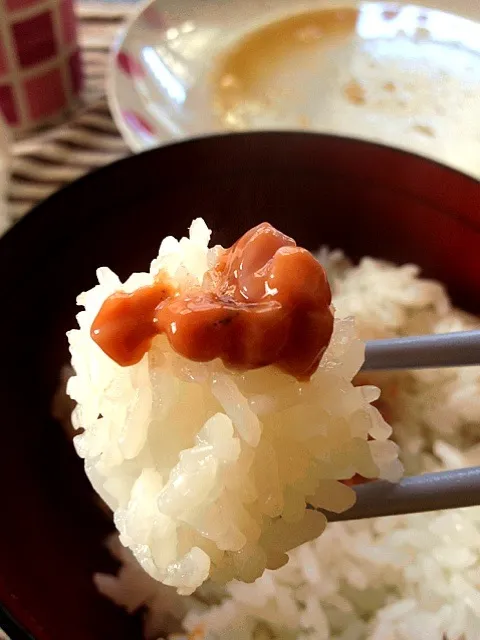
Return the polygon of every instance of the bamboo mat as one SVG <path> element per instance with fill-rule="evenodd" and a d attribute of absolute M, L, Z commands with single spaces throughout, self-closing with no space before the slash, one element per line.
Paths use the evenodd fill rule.
<path fill-rule="evenodd" d="M 105 96 L 105 77 L 109 48 L 124 23 L 137 9 L 134 4 L 120 3 L 101 3 L 82 0 L 77 5 L 77 13 L 79 20 L 79 35 L 84 64 L 85 86 L 82 108 L 73 114 L 64 124 L 16 143 L 13 148 L 13 162 L 7 213 L 8 223 L 13 224 L 33 207 L 58 189 L 94 169 L 105 165 L 129 153 L 111 118 Z"/>

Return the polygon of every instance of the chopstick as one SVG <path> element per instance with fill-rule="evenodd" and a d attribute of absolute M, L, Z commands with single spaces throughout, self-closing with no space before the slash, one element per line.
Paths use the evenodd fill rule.
<path fill-rule="evenodd" d="M 383 481 L 367 482 L 354 487 L 357 497 L 355 505 L 343 513 L 334 513 L 320 508 L 330 522 L 349 521 L 370 518 L 409 514 L 476 506 L 480 506 L 480 466 L 439 472 L 404 478 L 398 483 Z M 480 365 L 480 330 L 468 331 L 369 341 L 366 345 L 365 360 L 362 371 L 455 367 Z"/>
<path fill-rule="evenodd" d="M 321 510 L 330 522 L 355 520 L 378 517 L 417 513 L 439 510 L 476 506 L 480 505 L 480 467 L 473 467 L 426 474 L 418 476 L 407 477 L 395 484 L 385 481 L 374 481 L 353 487 L 357 494 L 357 500 L 354 506 L 345 512 L 337 514 L 325 510 Z"/>
<path fill-rule="evenodd" d="M 365 361 L 361 371 L 381 370 L 420 369 L 469 366 L 480 365 L 480 330 L 474 330 L 441 334 L 437 334 L 370 341 L 366 343 Z"/>

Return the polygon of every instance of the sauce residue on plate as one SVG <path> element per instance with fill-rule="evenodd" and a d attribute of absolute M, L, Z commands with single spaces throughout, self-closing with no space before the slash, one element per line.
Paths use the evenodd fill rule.
<path fill-rule="evenodd" d="M 344 93 L 347 100 L 351 103 L 357 105 L 361 105 L 365 104 L 366 98 L 365 91 L 361 83 L 353 79 L 345 85 L 344 89 Z"/>
<path fill-rule="evenodd" d="M 217 111 L 225 113 L 232 109 L 249 94 L 253 87 L 261 80 L 262 76 L 268 76 L 272 68 L 282 66 L 282 61 L 301 56 L 308 56 L 308 52 L 349 37 L 354 33 L 359 13 L 355 7 L 342 7 L 344 8 L 326 9 L 298 14 L 270 23 L 246 36 L 223 57 L 215 74 L 214 81 L 214 101 Z"/>
<path fill-rule="evenodd" d="M 297 246 L 294 241 L 265 222 L 250 230 L 231 247 L 222 253 L 214 267 L 205 274 L 202 285 L 180 292 L 162 273 L 155 284 L 142 287 L 132 293 L 118 292 L 106 299 L 91 327 L 91 337 L 109 357 L 122 366 L 136 365 L 148 351 L 155 336 L 165 333 L 174 351 L 193 361 L 206 362 L 219 358 L 230 368 L 246 370 L 273 364 L 300 380 L 310 379 L 330 341 L 333 329 L 333 314 L 331 308 L 331 291 L 323 268 L 310 252 Z"/>
<path fill-rule="evenodd" d="M 325 133 L 365 138 L 418 153 L 477 176 L 479 167 L 480 133 L 480 25 L 465 18 L 408 4 L 380 2 L 359 2 L 353 7 L 317 9 L 295 15 L 280 16 L 270 23 L 254 22 L 216 59 L 209 94 L 217 124 L 230 130 L 309 129 Z"/>

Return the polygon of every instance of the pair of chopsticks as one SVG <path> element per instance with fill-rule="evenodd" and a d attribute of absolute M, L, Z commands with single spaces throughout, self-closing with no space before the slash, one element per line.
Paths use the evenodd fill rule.
<path fill-rule="evenodd" d="M 408 477 L 396 484 L 383 481 L 370 482 L 353 487 L 357 494 L 357 500 L 354 506 L 345 512 L 338 514 L 324 511 L 329 521 L 344 521 L 386 516 L 416 513 L 480 505 L 480 466 Z M 361 371 L 441 368 L 480 365 L 480 330 L 370 341 L 366 345 L 366 357 Z"/>

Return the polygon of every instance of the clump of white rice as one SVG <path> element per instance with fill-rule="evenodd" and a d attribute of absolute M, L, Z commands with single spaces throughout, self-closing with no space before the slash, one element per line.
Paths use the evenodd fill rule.
<path fill-rule="evenodd" d="M 306 504 L 340 513 L 354 504 L 354 491 L 340 482 L 357 474 L 370 478 L 398 479 L 402 472 L 395 444 L 389 440 L 391 429 L 371 403 L 379 397 L 379 390 L 371 385 L 356 388 L 351 382 L 363 363 L 364 349 L 351 318 L 336 318 L 332 341 L 315 375 L 305 384 L 273 367 L 239 373 L 227 370 L 219 360 L 199 365 L 176 355 L 163 335 L 156 338 L 149 352 L 136 366 L 120 367 L 100 350 L 90 337 L 91 324 L 105 299 L 117 290 L 129 292 L 153 283 L 160 271 L 167 272 L 180 289 L 201 283 L 206 270 L 216 261 L 221 248 L 208 248 L 210 232 L 202 220 L 193 221 L 188 239 L 165 238 L 149 272 L 133 274 L 124 284 L 107 268 L 98 269 L 98 285 L 77 299 L 84 308 L 77 316 L 79 328 L 68 333 L 75 376 L 68 381 L 67 392 L 78 403 L 72 418 L 74 427 L 83 431 L 74 441 L 92 485 L 113 511 L 122 544 L 129 547 L 147 574 L 184 594 L 190 594 L 209 577 L 221 584 L 234 579 L 251 583 L 267 569 L 277 569 L 288 562 L 286 552 L 322 534 L 327 520 L 321 512 L 306 509 Z"/>
<path fill-rule="evenodd" d="M 191 599 L 178 598 L 176 604 L 161 591 L 158 584 L 140 571 L 134 560 L 124 554 L 122 561 L 131 568 L 127 581 L 106 576 L 96 577 L 102 592 L 126 607 L 130 602 L 125 583 L 142 595 L 149 611 L 145 627 L 145 638 L 154 638 L 164 632 L 163 619 L 167 612 L 182 617 L 186 602 L 190 610 L 184 625 L 192 632 L 204 629 L 207 640 L 420 640 L 478 640 L 480 636 L 480 508 L 448 511 L 329 525 L 321 537 L 289 553 L 289 563 L 275 572 L 268 571 L 252 585 L 232 581 L 223 592 L 206 585 L 199 590 L 209 607 Z M 401 445 L 401 454 L 411 472 L 480 465 L 480 367 L 367 376 L 382 386 L 382 409 L 393 419 L 394 437 Z M 420 279 L 417 266 L 398 266 L 365 258 L 356 268 L 339 252 L 321 251 L 320 258 L 329 273 L 336 307 L 343 315 L 354 313 L 363 338 L 461 330 L 480 327 L 479 320 L 453 308 L 440 284 Z"/>
<path fill-rule="evenodd" d="M 480 636 L 480 508 L 465 509 L 329 525 L 321 537 L 291 552 L 289 563 L 277 572 L 267 572 L 251 586 L 233 582 L 228 585 L 221 605 L 189 613 L 184 624 L 191 629 L 202 623 L 210 640 L 264 640 L 478 640 Z M 410 472 L 480 465 L 480 367 L 460 369 L 403 372 L 388 375 L 368 374 L 370 379 L 383 388 L 383 406 L 393 420 L 394 438 L 401 446 L 401 454 Z M 320 257 L 327 269 L 333 289 L 334 304 L 340 314 L 354 314 L 363 338 L 454 331 L 480 327 L 479 320 L 453 308 L 441 284 L 419 278 L 419 268 L 409 265 L 400 267 L 366 257 L 356 268 L 340 253 L 322 250 Z"/>

